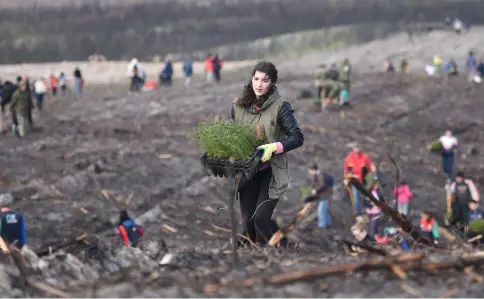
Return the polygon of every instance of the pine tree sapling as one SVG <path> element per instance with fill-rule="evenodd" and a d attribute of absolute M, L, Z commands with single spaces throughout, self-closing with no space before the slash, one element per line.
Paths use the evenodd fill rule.
<path fill-rule="evenodd" d="M 442 151 L 443 147 L 442 148 L 442 144 L 440 140 L 437 140 L 433 142 L 432 143 L 429 147 L 430 151 L 433 152 L 438 152 Z"/>
<path fill-rule="evenodd" d="M 192 133 L 189 134 L 189 138 L 195 141 L 200 148 L 207 153 L 208 156 L 217 158 L 232 159 L 238 161 L 247 160 L 251 159 L 256 149 L 259 145 L 263 144 L 264 138 L 257 138 L 254 129 L 250 126 L 241 126 L 232 121 L 222 120 L 224 121 L 208 122 L 200 122 Z"/>

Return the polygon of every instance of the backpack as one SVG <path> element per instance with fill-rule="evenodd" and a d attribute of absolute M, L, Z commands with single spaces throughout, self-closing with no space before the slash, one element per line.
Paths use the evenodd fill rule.
<path fill-rule="evenodd" d="M 144 233 L 144 231 L 141 227 L 137 225 L 135 226 L 131 226 L 127 227 L 123 225 L 119 225 L 118 228 L 119 229 L 121 233 L 121 237 L 126 244 L 127 245 L 136 246 L 139 240 L 140 240 Z"/>
<path fill-rule="evenodd" d="M 325 182 L 327 186 L 332 187 L 334 186 L 334 177 L 332 175 L 326 174 L 325 175 Z"/>

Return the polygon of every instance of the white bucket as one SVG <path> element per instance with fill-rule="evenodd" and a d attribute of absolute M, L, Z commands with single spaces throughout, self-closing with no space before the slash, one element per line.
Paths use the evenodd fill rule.
<path fill-rule="evenodd" d="M 425 68 L 425 70 L 428 76 L 433 76 L 435 73 L 435 67 L 430 65 L 427 65 Z"/>

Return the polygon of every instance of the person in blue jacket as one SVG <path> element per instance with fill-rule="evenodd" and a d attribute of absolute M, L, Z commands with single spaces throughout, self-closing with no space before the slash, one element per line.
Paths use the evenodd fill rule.
<path fill-rule="evenodd" d="M 476 73 L 478 64 L 477 65 L 477 60 L 473 51 L 469 51 L 466 63 L 466 65 L 468 73 L 468 77 L 469 81 L 471 81 L 473 80 Z"/>
<path fill-rule="evenodd" d="M 190 84 L 192 75 L 193 75 L 193 64 L 191 60 L 191 59 L 186 58 L 183 64 L 183 70 L 185 77 L 185 85 L 187 88 Z"/>
<path fill-rule="evenodd" d="M 4 207 L 0 209 L 0 235 L 5 242 L 9 245 L 13 245 L 20 249 L 26 244 L 26 229 L 23 215 L 17 211 L 12 211 L 10 208 Z"/>
<path fill-rule="evenodd" d="M 168 57 L 165 61 L 164 67 L 161 72 L 159 77 L 160 81 L 160 86 L 171 86 L 172 82 L 173 68 L 172 62 Z"/>

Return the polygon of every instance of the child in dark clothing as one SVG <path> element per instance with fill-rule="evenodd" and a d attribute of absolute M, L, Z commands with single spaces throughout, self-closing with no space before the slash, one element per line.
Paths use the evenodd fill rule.
<path fill-rule="evenodd" d="M 26 229 L 23 215 L 20 212 L 11 210 L 11 209 L 3 206 L 0 210 L 0 235 L 5 242 L 9 245 L 13 245 L 20 249 L 26 244 Z"/>
<path fill-rule="evenodd" d="M 136 246 L 140 240 L 144 233 L 144 229 L 140 226 L 136 224 L 134 220 L 129 216 L 127 210 L 120 211 L 120 219 L 118 225 L 116 229 L 116 233 L 121 237 L 124 243 L 128 246 L 136 247 Z"/>
<path fill-rule="evenodd" d="M 334 179 L 332 175 L 322 172 L 321 171 L 316 164 L 308 168 L 309 179 L 309 183 L 311 190 L 312 195 L 320 197 L 317 210 L 318 227 L 323 228 L 328 228 L 331 224 L 331 219 L 330 215 L 328 211 L 329 201 L 333 194 L 333 189 Z"/>
<path fill-rule="evenodd" d="M 467 222 L 468 222 L 484 218 L 484 214 L 482 210 L 479 208 L 479 204 L 478 202 L 474 200 L 470 200 L 468 204 L 469 206 L 469 210 Z"/>

